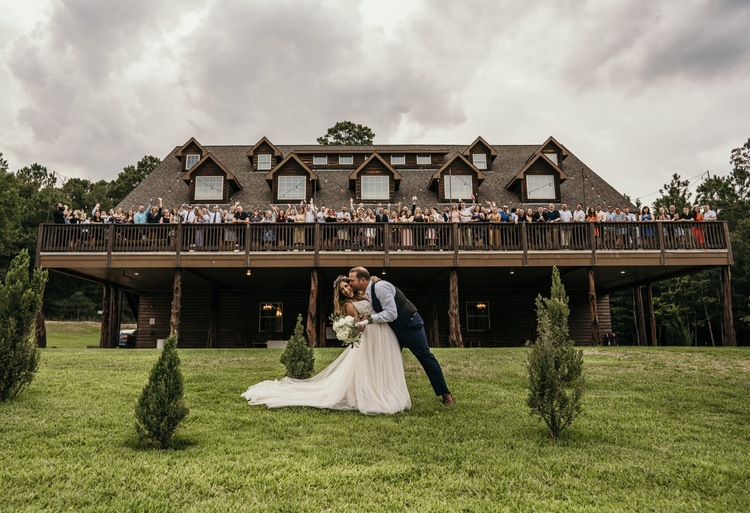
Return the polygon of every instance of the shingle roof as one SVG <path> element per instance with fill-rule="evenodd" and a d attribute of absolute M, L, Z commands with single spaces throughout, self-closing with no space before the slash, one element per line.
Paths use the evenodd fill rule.
<path fill-rule="evenodd" d="M 489 169 L 483 171 L 486 177 L 478 190 L 478 198 L 481 202 L 490 201 L 511 206 L 530 206 L 538 203 L 522 203 L 517 194 L 505 188 L 515 175 L 524 168 L 528 159 L 541 145 L 492 145 L 497 154 Z M 148 204 L 150 198 L 162 197 L 166 208 L 175 208 L 190 202 L 188 185 L 182 180 L 183 170 L 180 162 L 175 156 L 182 146 L 174 148 L 164 159 L 119 205 L 126 209 Z M 247 156 L 253 145 L 235 146 L 207 146 L 203 146 L 232 173 L 243 188 L 231 197 L 231 202 L 239 201 L 246 209 L 267 208 L 273 201 L 272 191 L 265 178 L 267 172 L 255 170 Z M 634 206 L 629 201 L 571 152 L 561 167 L 570 177 L 561 184 L 562 201 L 573 205 L 579 202 L 594 207 L 597 203 Z M 448 157 L 455 152 L 464 152 L 471 145 L 383 145 L 361 146 L 281 145 L 275 145 L 284 158 L 293 153 L 335 152 L 339 153 L 366 152 L 392 153 L 407 152 L 441 153 Z M 315 168 L 321 184 L 314 197 L 316 205 L 338 207 L 349 202 L 354 193 L 349 187 L 349 177 L 354 169 L 330 170 Z M 436 205 L 440 203 L 435 192 L 428 189 L 429 180 L 441 165 L 436 165 L 431 168 L 410 169 L 396 168 L 402 177 L 395 201 L 405 201 L 416 195 L 421 205 Z"/>

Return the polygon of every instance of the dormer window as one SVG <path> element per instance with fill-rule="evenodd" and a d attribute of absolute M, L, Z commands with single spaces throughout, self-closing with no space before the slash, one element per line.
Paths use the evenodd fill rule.
<path fill-rule="evenodd" d="M 278 177 L 278 201 L 284 201 L 289 202 L 293 200 L 306 200 L 306 180 L 305 176 L 288 176 L 282 175 Z"/>
<path fill-rule="evenodd" d="M 328 161 L 328 159 L 327 155 L 316 155 L 314 156 L 313 157 L 313 165 L 319 166 L 323 166 L 327 165 Z"/>
<path fill-rule="evenodd" d="M 526 182 L 527 198 L 530 200 L 539 200 L 556 199 L 555 183 L 555 179 L 554 175 L 536 175 L 526 174 Z"/>
<path fill-rule="evenodd" d="M 339 165 L 353 165 L 353 155 L 340 155 L 339 158 Z"/>
<path fill-rule="evenodd" d="M 476 153 L 472 155 L 472 162 L 477 169 L 483 170 L 487 169 L 487 155 L 484 153 Z"/>
<path fill-rule="evenodd" d="M 559 166 L 559 161 L 558 154 L 556 153 L 544 153 L 544 156 L 551 160 L 554 164 Z"/>
<path fill-rule="evenodd" d="M 417 155 L 417 165 L 430 165 L 431 163 L 431 155 Z"/>
<path fill-rule="evenodd" d="M 390 161 L 391 165 L 405 165 L 405 155 L 401 154 L 399 155 L 391 155 L 391 157 Z"/>
<path fill-rule="evenodd" d="M 185 169 L 188 170 L 197 163 L 200 159 L 200 154 L 187 154 L 185 157 Z"/>
<path fill-rule="evenodd" d="M 220 176 L 195 176 L 195 190 L 194 199 L 197 201 L 221 201 L 223 198 L 223 189 L 224 177 Z"/>
<path fill-rule="evenodd" d="M 272 166 L 272 154 L 258 154 L 257 156 L 258 160 L 257 169 L 260 170 L 270 170 Z"/>
<path fill-rule="evenodd" d="M 361 200 L 387 200 L 390 198 L 389 183 L 389 176 L 361 176 Z"/>
<path fill-rule="evenodd" d="M 472 176 L 468 175 L 452 175 L 444 175 L 445 185 L 445 200 L 462 200 L 469 199 L 473 193 L 473 185 Z"/>

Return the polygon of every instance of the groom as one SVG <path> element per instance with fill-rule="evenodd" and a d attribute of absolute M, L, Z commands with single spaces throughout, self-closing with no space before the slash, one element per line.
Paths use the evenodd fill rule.
<path fill-rule="evenodd" d="M 371 302 L 375 313 L 357 324 L 361 329 L 369 323 L 389 323 L 395 334 L 401 347 L 407 347 L 414 355 L 423 367 L 437 396 L 441 396 L 444 404 L 449 405 L 455 402 L 447 386 L 440 365 L 429 349 L 423 321 L 416 308 L 405 296 L 402 292 L 389 282 L 384 280 L 372 281 L 368 270 L 363 267 L 354 267 L 349 271 L 350 285 L 355 292 L 365 292 L 367 299 Z"/>

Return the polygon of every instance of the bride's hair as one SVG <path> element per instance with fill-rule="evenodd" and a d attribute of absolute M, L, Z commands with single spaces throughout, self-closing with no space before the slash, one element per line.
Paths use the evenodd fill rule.
<path fill-rule="evenodd" d="M 335 279 L 333 288 L 334 304 L 334 315 L 347 316 L 346 308 L 346 304 L 350 299 L 343 295 L 340 289 L 340 285 L 342 281 L 350 282 L 351 280 L 348 276 L 340 275 Z M 364 295 L 360 292 L 355 292 L 354 299 L 360 298 Z"/>

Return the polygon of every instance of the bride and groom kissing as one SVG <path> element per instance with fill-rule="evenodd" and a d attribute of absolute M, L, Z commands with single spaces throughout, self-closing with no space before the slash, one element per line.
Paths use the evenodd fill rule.
<path fill-rule="evenodd" d="M 406 384 L 401 350 L 404 346 L 411 351 L 423 367 L 436 395 L 448 406 L 455 401 L 445 382 L 441 367 L 429 348 L 422 318 L 415 307 L 398 288 L 389 282 L 372 277 L 364 267 L 353 267 L 347 276 L 339 276 L 334 283 L 334 315 L 349 315 L 358 319 L 357 327 L 362 331 L 360 345 L 347 347 L 336 360 L 318 374 L 306 380 L 288 378 L 265 381 L 251 386 L 242 396 L 251 404 L 264 404 L 270 408 L 301 406 L 341 410 L 357 410 L 365 414 L 388 414 L 401 412 L 412 407 Z"/>

